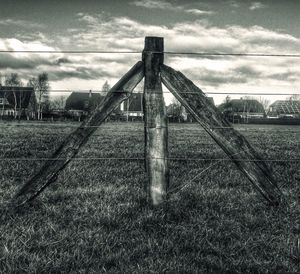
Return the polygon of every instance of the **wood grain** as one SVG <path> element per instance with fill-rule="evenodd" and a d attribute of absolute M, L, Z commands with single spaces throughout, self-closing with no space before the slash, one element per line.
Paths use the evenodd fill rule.
<path fill-rule="evenodd" d="M 160 66 L 163 62 L 163 38 L 155 37 L 146 37 L 145 42 L 145 47 L 143 53 L 143 59 L 145 66 L 144 98 L 143 102 L 143 106 L 145 118 L 145 163 L 148 179 L 147 188 L 148 196 L 154 206 L 161 204 L 167 199 L 167 192 L 169 184 L 168 150 L 168 134 L 166 108 L 164 102 L 160 73 Z"/>

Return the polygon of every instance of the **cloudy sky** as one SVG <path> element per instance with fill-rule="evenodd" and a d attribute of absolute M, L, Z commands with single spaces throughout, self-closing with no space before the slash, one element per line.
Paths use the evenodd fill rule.
<path fill-rule="evenodd" d="M 300 0 L 265 0 L 259 1 L 237 0 L 204 1 L 188 0 L 52 0 L 0 0 L 0 50 L 17 50 L 62 51 L 67 50 L 142 51 L 144 36 L 161 36 L 165 38 L 165 50 L 175 52 L 259 53 L 274 54 L 300 54 L 300 19 L 299 15 Z M 264 57 L 214 57 L 207 58 L 185 55 L 165 55 L 165 63 L 185 74 L 206 92 L 299 93 L 300 75 L 300 58 Z M 27 53 L 0 53 L 0 71 L 2 75 L 14 72 L 19 73 L 24 81 L 41 72 L 48 72 L 52 89 L 100 90 L 106 80 L 112 85 L 137 61 L 141 58 L 141 54 L 107 54 Z M 214 95 L 215 101 L 219 104 L 225 96 Z M 267 98 L 271 101 L 288 96 L 269 96 Z"/>

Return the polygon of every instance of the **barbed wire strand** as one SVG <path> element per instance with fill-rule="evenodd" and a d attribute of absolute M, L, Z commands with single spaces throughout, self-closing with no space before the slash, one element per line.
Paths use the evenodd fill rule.
<path fill-rule="evenodd" d="M 90 126 L 81 126 L 74 123 L 81 123 L 73 120 L 68 122 L 74 124 L 61 124 L 61 122 L 45 122 L 35 123 L 25 122 L 25 124 L 23 120 L 21 124 L 19 121 L 12 121 L 11 124 L 1 124 L 0 122 L 0 127 L 7 127 L 11 128 L 18 127 L 53 127 L 72 128 L 76 128 L 74 129 L 81 128 L 81 129 L 88 128 L 98 128 L 104 131 L 110 130 L 114 132 L 128 132 L 145 133 L 140 129 L 149 128 L 143 125 L 143 121 L 139 122 L 109 122 L 109 126 L 115 126 L 115 124 L 130 125 L 128 124 L 135 123 L 136 125 L 140 124 L 141 126 L 136 130 L 115 130 L 114 128 L 106 127 L 102 125 Z M 239 123 L 237 124 L 233 124 L 233 126 L 225 127 L 210 127 L 206 128 L 207 130 L 214 129 L 227 129 L 231 130 L 232 129 L 238 130 L 253 131 L 251 130 L 258 131 L 264 130 L 267 131 L 272 131 L 274 128 L 248 128 L 244 126 L 249 126 L 249 124 L 243 124 Z M 174 123 L 175 124 L 170 123 L 168 127 L 155 127 L 158 128 L 166 128 L 171 131 L 182 131 L 186 132 L 187 131 L 192 132 L 205 131 L 205 129 L 200 126 L 197 128 L 188 129 L 190 128 L 177 128 L 178 125 L 181 125 L 181 123 Z M 297 128 L 294 127 L 283 130 L 283 132 L 289 131 L 288 132 L 296 130 Z M 257 126 L 266 126 L 263 124 L 251 124 Z M 197 123 L 193 123 L 192 125 L 197 125 Z M 182 125 L 188 125 L 183 123 Z M 284 125 L 278 125 L 281 126 L 286 126 Z M 278 130 L 275 131 L 278 132 Z"/>
<path fill-rule="evenodd" d="M 251 128 L 232 128 L 240 132 L 247 132 L 266 133 L 266 134 L 271 132 L 291 134 L 299 134 L 300 130 L 291 128 L 284 130 L 278 130 L 273 128 L 269 129 Z M 80 127 L 80 126 L 57 125 L 53 124 L 51 126 L 45 125 L 25 125 L 19 124 L 21 125 L 12 125 L 14 126 L 6 125 L 0 125 L 0 128 L 13 129 L 17 127 L 24 127 L 45 128 L 50 127 L 67 129 L 68 128 L 76 129 Z M 106 134 L 113 134 L 134 133 L 143 135 L 145 131 L 139 130 L 115 130 L 111 128 L 109 129 L 105 128 L 105 129 L 101 128 L 101 124 L 100 126 L 94 126 L 97 127 L 102 130 L 102 134 L 92 134 L 92 136 L 102 137 Z M 190 130 L 187 135 L 185 129 L 173 129 L 169 127 L 168 133 L 172 135 L 183 130 L 185 133 L 184 137 L 202 137 L 197 135 L 200 133 L 205 132 L 205 129 Z M 67 136 L 71 133 L 66 133 L 60 132 L 59 135 Z M 42 134 L 43 135 L 51 136 L 51 133 Z M 224 127 L 218 129 L 232 129 L 230 128 Z M 93 126 L 88 126 L 84 128 L 93 128 Z M 209 129 L 214 129 L 213 127 Z M 215 142 L 210 142 L 213 143 Z"/>
<path fill-rule="evenodd" d="M 281 54 L 273 53 L 275 54 L 265 53 L 225 53 L 219 52 L 221 53 L 215 52 L 179 52 L 165 51 L 162 53 L 169 55 L 184 55 L 203 56 L 224 56 L 243 57 L 241 56 L 250 57 L 278 57 L 299 58 L 300 56 L 300 54 Z M 156 53 L 160 53 L 158 52 L 153 52 Z"/>
<path fill-rule="evenodd" d="M 282 93 L 254 92 L 209 92 L 201 91 L 205 94 L 222 95 L 261 95 L 282 96 L 290 96 L 294 95 L 296 96 L 300 96 L 300 93 L 296 92 Z M 55 92 L 62 93 L 84 93 L 89 94 L 90 92 L 95 94 L 107 93 L 108 91 L 95 90 L 89 89 L 91 90 L 83 90 L 57 89 L 52 89 L 54 90 L 49 90 L 46 92 L 53 93 L 57 93 Z M 27 89 L 21 90 L 22 87 L 15 87 L 19 89 L 15 89 L 17 90 L 9 89 L 1 89 L 1 87 L 0 86 L 0 91 L 5 92 L 14 92 L 14 91 L 23 93 L 26 92 L 31 92 L 33 91 Z M 160 93 L 169 94 L 173 94 L 169 91 L 163 91 L 158 93 L 156 92 L 151 92 L 151 94 L 162 94 Z M 182 94 L 200 94 L 202 93 L 196 92 L 179 92 Z M 133 93 L 130 94 L 134 95 L 139 94 L 143 94 L 143 92 L 137 92 Z M 119 93 L 123 91 L 114 91 L 116 92 L 111 92 L 114 93 Z M 34 91 L 37 92 L 45 92 L 45 90 L 40 90 L 42 91 Z M 197 80 L 193 80 L 196 81 L 201 81 L 201 79 Z"/>
<path fill-rule="evenodd" d="M 54 123 L 45 125 L 41 124 L 18 124 L 10 125 L 0 124 L 0 128 L 4 128 L 13 130 L 16 128 L 24 128 L 28 127 L 33 129 L 34 128 L 50 128 L 75 129 L 80 128 L 80 126 L 72 125 L 59 125 Z M 240 132 L 252 132 L 266 134 L 271 132 L 291 134 L 299 134 L 300 128 L 289 128 L 284 130 L 280 130 L 275 128 L 240 128 L 234 127 L 234 129 Z M 106 128 L 99 126 L 87 126 L 82 128 L 98 128 L 103 132 L 99 134 L 92 134 L 92 136 L 102 137 L 106 134 L 115 134 L 132 133 L 144 135 L 144 131 L 140 130 L 116 130 L 112 128 Z M 200 133 L 207 131 L 203 128 L 189 130 L 188 129 L 178 129 L 172 128 L 169 127 L 168 133 L 171 135 L 176 133 L 177 134 L 182 131 L 186 132 L 184 136 L 187 137 L 202 137 L 197 135 Z M 233 128 L 229 127 L 219 127 L 217 128 L 208 128 L 211 129 L 227 129 L 229 130 Z M 65 136 L 71 133 L 65 132 L 67 133 L 61 132 L 58 134 Z M 50 133 L 42 134 L 49 136 L 52 135 Z M 186 134 L 187 130 L 189 134 Z M 215 142 L 210 142 L 213 143 Z"/>
<path fill-rule="evenodd" d="M 6 157 L 8 158 L 0 158 L 0 161 L 58 161 L 71 160 L 80 161 L 85 160 L 83 161 L 90 160 L 125 160 L 138 161 L 145 160 L 145 158 L 143 157 L 85 157 L 63 158 L 20 158 L 14 157 L 10 158 Z M 232 159 L 228 158 L 186 158 L 168 157 L 164 158 L 155 157 L 150 159 L 162 160 L 183 161 L 233 161 Z M 297 158 L 293 159 L 234 159 L 234 161 L 245 162 L 299 162 L 300 158 Z"/>
<path fill-rule="evenodd" d="M 61 54 L 59 53 L 66 54 L 140 54 L 143 52 L 141 51 L 117 51 L 97 50 L 0 50 L 0 53 L 28 53 L 47 54 Z"/>
<path fill-rule="evenodd" d="M 56 125 L 54 121 L 53 124 L 16 124 L 12 125 L 0 124 L 0 128 L 4 128 L 13 130 L 15 128 L 23 127 L 48 128 L 46 127 L 53 128 L 75 129 L 80 128 L 99 128 L 102 132 L 102 134 L 91 134 L 94 136 L 102 137 L 106 134 L 111 133 L 115 134 L 116 133 L 120 134 L 125 133 L 133 133 L 144 134 L 144 130 L 116 130 L 112 128 L 105 128 L 102 126 L 90 126 L 80 127 L 80 125 L 65 125 L 57 124 Z M 291 128 L 283 130 L 278 129 L 274 128 L 244 128 L 232 127 L 234 128 L 228 127 L 212 127 L 208 129 L 226 129 L 230 130 L 232 129 L 236 130 L 240 132 L 258 132 L 267 133 L 271 132 L 292 134 L 290 133 L 299 134 L 299 129 Z M 186 137 L 193 137 L 197 136 L 200 131 L 201 133 L 207 131 L 203 128 L 195 129 L 189 130 L 191 129 L 180 129 L 173 128 L 169 126 L 168 129 L 168 133 L 171 134 L 179 132 L 184 131 Z M 60 131 L 59 135 L 68 135 L 71 133 L 66 132 L 66 133 Z M 46 133 L 41 135 L 51 135 Z M 188 130 L 188 134 L 185 133 Z"/>
<path fill-rule="evenodd" d="M 202 56 L 206 57 L 207 56 L 223 56 L 244 57 L 242 56 L 249 57 L 279 57 L 296 58 L 300 58 L 300 54 L 297 53 L 293 54 L 288 54 L 266 53 L 237 53 L 215 52 L 187 52 L 165 51 L 161 52 L 153 51 L 149 51 L 149 52 L 153 53 L 157 53 L 169 55 L 183 55 Z M 47 54 L 51 53 L 56 54 L 141 54 L 148 51 L 127 51 L 128 50 L 120 51 L 94 50 L 0 50 L 0 53 L 28 53 Z"/>

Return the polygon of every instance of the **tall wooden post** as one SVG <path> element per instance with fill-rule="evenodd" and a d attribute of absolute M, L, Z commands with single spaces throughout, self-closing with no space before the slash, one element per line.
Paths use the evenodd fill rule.
<path fill-rule="evenodd" d="M 145 45 L 143 53 L 144 69 L 145 78 L 144 87 L 144 98 L 143 102 L 144 106 L 145 136 L 145 163 L 148 179 L 147 190 L 149 198 L 154 206 L 161 204 L 166 200 L 169 183 L 168 152 L 168 134 L 166 108 L 164 103 L 160 73 L 160 66 L 163 62 L 164 57 L 163 52 L 164 48 L 163 43 L 163 38 L 157 37 L 145 37 Z"/>

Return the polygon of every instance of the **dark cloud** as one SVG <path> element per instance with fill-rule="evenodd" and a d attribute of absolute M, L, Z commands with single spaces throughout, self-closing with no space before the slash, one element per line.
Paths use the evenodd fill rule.
<path fill-rule="evenodd" d="M 35 69 L 41 65 L 51 65 L 51 63 L 49 60 L 42 58 L 32 56 L 30 59 L 29 57 L 23 58 L 15 57 L 15 56 L 8 54 L 1 54 L 0 57 L 0 68 L 3 69 Z"/>
<path fill-rule="evenodd" d="M 249 79 L 254 78 L 258 78 L 262 76 L 262 72 L 258 70 L 257 70 L 249 65 L 248 66 L 244 65 L 239 67 L 238 67 L 233 70 L 232 72 L 240 76 L 238 77 L 244 77 Z"/>
<path fill-rule="evenodd" d="M 103 69 L 92 70 L 88 67 L 80 67 L 70 71 L 69 70 L 65 70 L 53 71 L 49 72 L 49 78 L 54 81 L 56 81 L 74 78 L 84 80 L 91 80 L 107 78 L 114 77 L 115 75 Z"/>
<path fill-rule="evenodd" d="M 247 83 L 256 82 L 260 80 L 265 81 L 269 80 L 282 81 L 286 83 L 299 81 L 300 77 L 300 71 L 287 69 L 289 70 L 284 69 L 280 72 L 278 67 L 270 67 L 269 70 L 259 70 L 249 64 L 248 66 L 246 65 L 238 66 L 234 68 L 228 69 L 225 71 L 212 70 L 203 68 L 199 69 L 187 69 L 183 71 L 190 79 L 196 80 L 203 84 L 212 86 L 217 87 L 224 84 L 243 84 Z"/>
<path fill-rule="evenodd" d="M 223 71 L 217 70 L 219 69 L 213 70 L 205 68 L 198 69 L 192 68 L 194 69 L 186 69 L 184 72 L 188 74 L 192 79 L 197 80 L 205 84 L 212 86 L 218 86 L 224 84 L 230 84 L 247 83 L 258 79 L 266 76 L 259 70 L 249 64 L 250 65 L 241 65 L 230 68 Z"/>
<path fill-rule="evenodd" d="M 191 79 L 195 81 L 199 81 L 201 83 L 206 84 L 204 85 L 216 86 L 216 87 L 222 84 L 239 83 L 244 83 L 248 82 L 248 77 L 242 74 L 239 74 L 234 71 L 236 70 L 229 70 L 225 72 L 221 71 L 214 71 L 206 69 L 201 69 L 197 71 L 193 70 L 184 70 L 183 73 L 187 75 Z"/>
<path fill-rule="evenodd" d="M 286 71 L 284 72 L 268 74 L 267 77 L 275 80 L 287 82 L 288 81 L 290 82 L 299 81 L 300 77 L 300 72 L 292 71 Z"/>
<path fill-rule="evenodd" d="M 9 19 L 0 19 L 0 25 L 13 26 L 11 25 L 16 26 L 24 28 L 45 28 L 45 25 L 40 23 L 36 23 L 28 20 L 12 19 L 8 18 Z"/>
<path fill-rule="evenodd" d="M 68 64 L 72 63 L 68 58 L 62 57 L 63 58 L 58 58 L 57 61 L 56 59 L 54 63 L 58 65 L 64 64 Z"/>

